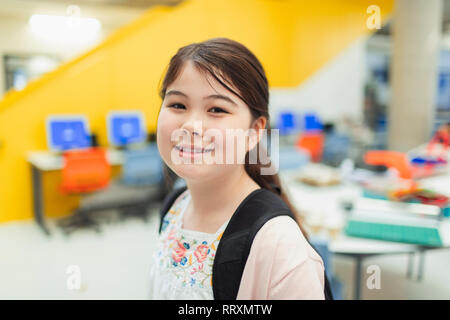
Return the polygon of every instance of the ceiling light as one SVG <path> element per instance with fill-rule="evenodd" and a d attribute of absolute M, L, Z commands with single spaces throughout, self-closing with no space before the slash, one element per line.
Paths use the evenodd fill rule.
<path fill-rule="evenodd" d="M 96 19 L 76 16 L 61 16 L 55 15 L 35 14 L 30 17 L 29 22 L 30 29 L 33 34 L 40 38 L 51 42 L 63 44 L 80 44 L 93 42 L 99 38 L 101 27 L 100 21 Z"/>

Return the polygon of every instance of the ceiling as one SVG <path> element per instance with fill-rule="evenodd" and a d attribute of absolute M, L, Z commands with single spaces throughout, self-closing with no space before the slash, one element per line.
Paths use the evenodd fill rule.
<path fill-rule="evenodd" d="M 73 4 L 81 6 L 83 5 L 98 6 L 118 6 L 134 8 L 144 8 L 142 9 L 148 8 L 152 6 L 161 4 L 166 5 L 175 5 L 182 1 L 180 0 L 47 0 L 47 2 L 52 2 L 66 5 Z M 27 2 L 43 2 L 40 0 L 24 0 Z"/>
<path fill-rule="evenodd" d="M 102 20 L 103 23 L 114 25 L 125 23 L 133 19 L 139 15 L 145 10 L 153 6 L 158 5 L 175 6 L 184 0 L 0 0 L 0 17 L 27 18 L 35 13 L 64 14 L 68 5 L 78 5 L 81 9 L 84 16 L 94 16 Z M 450 33 L 450 0 L 443 0 L 443 14 L 442 33 Z M 376 32 L 377 35 L 391 35 L 392 23 L 388 22 L 386 25 Z"/>
<path fill-rule="evenodd" d="M 65 15 L 68 5 L 79 5 L 82 15 L 88 17 L 94 17 L 100 19 L 104 25 L 114 27 L 124 24 L 136 18 L 149 8 L 156 5 L 162 5 L 173 6 L 183 1 L 181 0 L 0 0 L 0 17 L 13 19 L 27 21 L 32 14 L 46 14 Z"/>

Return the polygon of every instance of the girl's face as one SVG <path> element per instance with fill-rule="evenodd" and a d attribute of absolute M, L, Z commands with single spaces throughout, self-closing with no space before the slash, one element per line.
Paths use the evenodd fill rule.
<path fill-rule="evenodd" d="M 245 157 L 245 152 L 254 147 L 257 142 L 257 138 L 251 128 L 256 130 L 265 128 L 265 118 L 261 118 L 251 124 L 252 119 L 249 107 L 237 96 L 222 86 L 218 81 L 208 74 L 200 73 L 191 62 L 187 61 L 183 67 L 177 79 L 168 86 L 159 114 L 157 128 L 157 145 L 163 161 L 179 176 L 184 179 L 200 180 L 213 179 L 226 176 L 239 165 L 243 165 Z M 239 134 L 247 131 L 244 148 L 237 142 L 240 138 L 232 138 L 233 134 Z M 198 153 L 189 148 L 181 151 L 177 148 L 182 145 L 203 148 L 203 152 Z M 250 132 L 251 139 L 247 138 Z M 232 88 L 237 92 L 237 88 Z"/>

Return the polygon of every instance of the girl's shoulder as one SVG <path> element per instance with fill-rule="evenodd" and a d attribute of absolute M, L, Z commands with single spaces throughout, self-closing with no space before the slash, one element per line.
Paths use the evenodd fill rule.
<path fill-rule="evenodd" d="M 323 261 L 316 251 L 312 247 L 303 234 L 296 221 L 290 217 L 286 216 L 278 216 L 266 222 L 256 235 L 253 243 L 252 248 L 257 251 L 259 250 L 266 253 L 271 252 L 277 256 L 290 255 L 294 255 L 298 263 L 308 260 L 313 260 L 323 265 Z"/>

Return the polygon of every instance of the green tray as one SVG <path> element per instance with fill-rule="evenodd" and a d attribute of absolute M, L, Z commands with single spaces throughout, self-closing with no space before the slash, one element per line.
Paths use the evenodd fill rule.
<path fill-rule="evenodd" d="M 402 242 L 432 246 L 442 246 L 442 241 L 437 228 L 388 224 L 361 221 L 351 220 L 346 224 L 345 233 L 350 236 L 369 238 L 390 241 Z"/>

